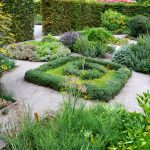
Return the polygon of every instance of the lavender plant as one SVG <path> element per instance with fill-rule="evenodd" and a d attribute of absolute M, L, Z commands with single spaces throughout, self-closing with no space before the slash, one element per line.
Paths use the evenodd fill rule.
<path fill-rule="evenodd" d="M 65 33 L 61 36 L 60 40 L 62 43 L 70 48 L 72 48 L 73 45 L 76 41 L 79 34 L 80 33 L 74 32 L 67 32 Z"/>

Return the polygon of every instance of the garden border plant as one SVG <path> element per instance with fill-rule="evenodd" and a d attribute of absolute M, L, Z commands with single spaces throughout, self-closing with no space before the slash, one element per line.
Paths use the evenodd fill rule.
<path fill-rule="evenodd" d="M 108 72 L 103 76 L 105 76 L 102 80 L 103 84 L 100 79 L 99 81 L 97 80 L 102 78 L 97 78 L 95 79 L 95 83 L 93 82 L 94 80 L 80 80 L 86 88 L 86 92 L 82 93 L 83 97 L 88 99 L 97 100 L 107 101 L 114 97 L 121 89 L 124 85 L 131 74 L 131 71 L 125 67 L 121 65 L 107 61 L 84 57 L 85 61 L 86 62 L 90 63 L 94 63 L 101 66 L 105 66 Z M 83 59 L 83 57 L 79 57 L 67 56 L 69 57 L 55 59 L 48 63 L 43 65 L 36 69 L 27 71 L 25 74 L 25 80 L 39 85 L 46 86 L 52 88 L 56 90 L 61 90 L 64 88 L 66 81 L 66 73 L 65 75 L 60 73 L 58 68 L 68 63 L 75 61 L 79 61 Z M 115 70 L 115 73 L 112 75 L 111 69 Z M 48 71 L 51 70 L 53 71 L 53 73 Z M 52 69 L 56 69 L 55 71 Z"/>

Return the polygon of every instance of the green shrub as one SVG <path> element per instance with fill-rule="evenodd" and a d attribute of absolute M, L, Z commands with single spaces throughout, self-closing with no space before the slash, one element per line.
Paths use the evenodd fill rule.
<path fill-rule="evenodd" d="M 140 117 L 138 113 L 132 113 L 128 114 L 128 117 L 126 117 L 125 130 L 125 132 L 123 132 L 128 134 L 129 135 L 124 137 L 124 140 L 120 141 L 118 144 L 119 149 L 124 149 L 124 146 L 127 149 L 131 149 L 129 148 L 135 149 L 139 149 L 148 150 L 150 146 L 150 140 L 149 136 L 150 132 L 150 121 L 149 123 L 150 115 L 150 104 L 149 106 L 150 98 L 150 92 L 145 92 L 141 95 L 138 95 L 137 100 L 139 104 L 139 106 L 143 109 L 144 113 L 145 114 L 140 115 Z M 137 126 L 136 127 L 129 124 L 134 122 L 131 122 L 134 121 L 136 121 Z M 128 121 L 130 120 L 132 120 L 131 121 L 130 123 Z"/>
<path fill-rule="evenodd" d="M 86 87 L 87 91 L 82 93 L 82 96 L 87 98 L 88 99 L 96 100 L 107 101 L 114 97 L 120 90 L 124 85 L 131 74 L 130 70 L 114 63 L 109 62 L 101 61 L 97 59 L 77 57 L 67 57 L 65 58 L 60 58 L 53 60 L 50 62 L 34 70 L 30 70 L 26 72 L 25 76 L 25 80 L 29 81 L 36 84 L 45 86 L 50 87 L 57 90 L 61 90 L 65 85 L 67 83 L 66 79 L 69 79 L 70 75 L 75 76 L 77 76 L 77 80 L 82 83 L 82 85 Z M 74 88 L 79 91 L 78 86 Z M 95 75 L 95 71 L 96 69 L 96 73 Z M 69 66 L 72 65 L 74 66 Z"/>
<path fill-rule="evenodd" d="M 14 35 L 14 37 L 17 43 L 18 42 L 30 40 L 34 38 L 33 34 L 34 30 L 34 4 L 33 0 L 2 0 L 2 1 L 4 5 L 4 11 L 7 15 L 8 12 L 12 17 L 12 25 L 11 30 Z"/>
<path fill-rule="evenodd" d="M 80 32 L 82 35 L 87 37 L 89 41 L 95 41 L 100 42 L 104 44 L 107 44 L 115 41 L 115 39 L 113 35 L 108 31 L 105 29 L 101 27 L 99 28 L 89 28 L 84 30 Z"/>
<path fill-rule="evenodd" d="M 114 11 L 110 9 L 106 11 L 101 15 L 102 26 L 109 30 L 114 32 L 117 33 L 122 33 L 128 30 L 127 27 L 128 20 L 127 16 L 123 15 L 120 13 L 116 11 Z"/>
<path fill-rule="evenodd" d="M 8 135 L 6 139 L 7 145 L 7 150 L 11 150 L 15 147 L 17 149 L 25 150 L 30 149 L 42 149 L 69 150 L 73 149 L 77 150 L 81 149 L 85 150 L 88 149 L 92 150 L 121 149 L 139 149 L 148 150 L 150 146 L 149 129 L 149 119 L 150 115 L 144 115 L 143 113 L 129 112 L 120 106 L 110 106 L 102 104 L 95 105 L 89 108 L 75 104 L 75 99 L 69 99 L 69 102 L 64 104 L 63 110 L 59 112 L 54 116 L 43 119 L 40 121 L 32 121 L 31 117 L 26 117 L 23 121 L 20 131 L 12 136 Z M 146 94 L 139 96 L 143 99 L 142 103 L 143 105 L 145 101 L 150 100 L 150 93 L 148 98 Z M 149 110 L 150 106 L 145 104 L 146 105 Z"/>
<path fill-rule="evenodd" d="M 61 43 L 55 39 L 52 35 L 48 35 L 43 38 L 41 42 L 39 41 L 32 41 L 21 43 L 9 45 L 7 48 L 9 52 L 9 57 L 17 59 L 25 60 L 36 61 L 47 61 L 55 58 L 60 57 L 66 56 L 70 54 L 70 50 Z"/>
<path fill-rule="evenodd" d="M 135 3 L 130 4 L 118 3 L 101 3 L 78 1 L 72 1 L 48 0 L 43 0 L 42 5 L 43 26 L 43 30 L 44 34 L 52 33 L 54 34 L 58 34 L 73 30 L 74 31 L 78 31 L 82 30 L 87 27 L 99 27 L 101 24 L 101 17 L 100 19 L 101 14 L 105 12 L 106 10 L 111 9 L 118 12 L 122 13 L 124 15 L 133 17 L 132 16 L 140 14 L 142 15 L 149 16 L 150 12 L 150 6 L 148 5 L 139 5 Z"/>
<path fill-rule="evenodd" d="M 129 25 L 130 33 L 132 36 L 137 37 L 140 35 L 150 33 L 150 18 L 140 15 L 136 15 L 138 16 L 134 16 L 129 22 Z"/>
<path fill-rule="evenodd" d="M 128 49 L 130 49 L 129 45 L 125 45 L 123 46 L 119 49 L 114 52 L 112 57 L 112 61 L 116 63 L 118 63 L 124 65 L 126 64 L 127 58 L 128 57 L 130 57 L 130 50 Z"/>
<path fill-rule="evenodd" d="M 14 62 L 10 60 L 5 56 L 7 53 L 6 48 L 5 50 L 6 45 L 7 45 L 13 42 L 14 41 L 13 39 L 13 35 L 10 31 L 11 23 L 11 16 L 7 14 L 5 14 L 2 10 L 3 6 L 1 2 L 0 5 L 0 27 L 1 25 L 0 30 L 0 78 L 4 70 L 5 71 L 6 71 L 14 67 Z"/>
<path fill-rule="evenodd" d="M 146 36 L 145 36 L 138 38 L 138 40 L 137 44 L 129 46 L 125 47 L 127 48 L 122 48 L 116 52 L 114 53 L 113 58 L 112 60 L 117 63 L 120 63 L 127 66 L 132 69 L 136 71 L 149 74 L 150 72 L 150 36 L 148 35 Z"/>
<path fill-rule="evenodd" d="M 107 51 L 107 49 L 106 45 L 102 44 L 101 42 L 95 41 L 96 42 L 92 41 L 89 41 L 87 37 L 85 36 L 79 36 L 73 46 L 73 51 L 81 54 L 86 56 L 95 57 L 103 56 Z"/>

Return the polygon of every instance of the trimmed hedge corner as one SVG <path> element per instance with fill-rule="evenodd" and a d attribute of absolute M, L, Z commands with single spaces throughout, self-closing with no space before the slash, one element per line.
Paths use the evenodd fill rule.
<path fill-rule="evenodd" d="M 69 84 L 70 74 L 73 78 L 75 77 L 86 89 L 87 90 L 83 93 L 81 92 L 82 97 L 86 99 L 105 101 L 107 101 L 113 98 L 121 89 L 124 85 L 131 74 L 131 71 L 125 67 L 121 65 L 113 63 L 113 62 L 106 61 L 90 58 L 85 58 L 84 69 L 81 67 L 83 67 L 83 63 L 82 57 L 74 57 L 70 56 L 68 57 L 55 59 L 43 65 L 36 69 L 27 71 L 25 74 L 25 80 L 40 85 L 49 87 L 58 90 L 64 89 L 64 87 L 69 88 L 68 85 L 70 86 L 72 82 L 70 83 Z M 79 91 L 78 86 L 76 87 L 72 87 L 76 89 L 75 90 Z M 68 83 L 67 87 L 66 83 Z M 73 86 L 75 85 L 77 84 L 73 84 Z"/>
<path fill-rule="evenodd" d="M 33 39 L 34 27 L 34 1 L 32 0 L 2 0 L 4 7 L 4 12 L 9 13 L 12 17 L 12 27 L 11 29 L 13 34 L 16 41 L 17 42 L 25 41 Z"/>
<path fill-rule="evenodd" d="M 70 1 L 50 0 L 42 0 L 42 8 L 43 24 L 43 28 L 44 34 L 46 34 L 50 32 L 54 34 L 59 34 L 67 31 L 74 30 L 81 30 L 86 27 L 99 27 L 101 23 L 101 13 L 105 12 L 105 10 L 111 9 L 120 12 L 124 15 L 131 16 L 137 15 L 139 14 L 147 16 L 150 16 L 150 5 L 129 4 L 117 3 L 103 3 L 89 2 L 91 3 L 85 2 Z"/>

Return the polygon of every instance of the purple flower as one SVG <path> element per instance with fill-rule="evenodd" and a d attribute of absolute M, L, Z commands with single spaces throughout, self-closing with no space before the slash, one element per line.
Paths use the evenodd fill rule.
<path fill-rule="evenodd" d="M 70 48 L 72 47 L 72 46 L 76 41 L 79 34 L 80 33 L 74 32 L 68 32 L 64 33 L 61 37 L 60 40 L 62 43 Z"/>

